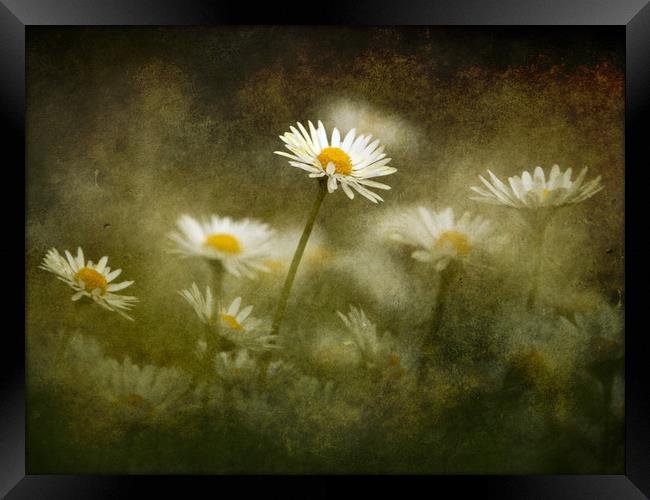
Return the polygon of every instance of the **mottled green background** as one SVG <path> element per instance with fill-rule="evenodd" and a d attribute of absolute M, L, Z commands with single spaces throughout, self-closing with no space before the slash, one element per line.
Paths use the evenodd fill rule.
<path fill-rule="evenodd" d="M 272 438 L 232 432 L 227 458 L 217 459 L 196 449 L 202 439 L 158 436 L 143 444 L 143 459 L 134 461 L 120 444 L 98 445 L 101 439 L 76 432 L 83 423 L 49 384 L 53 355 L 74 312 L 67 287 L 36 267 L 49 247 L 71 250 L 81 245 L 90 259 L 109 255 L 109 263 L 137 282 L 129 291 L 140 298 L 133 324 L 105 311 L 83 311 L 82 330 L 98 339 L 108 354 L 119 359 L 127 353 L 137 363 L 172 365 L 191 363 L 197 322 L 175 291 L 195 281 L 204 285 L 208 269 L 201 261 L 180 261 L 167 253 L 166 235 L 182 212 L 259 218 L 280 229 L 301 226 L 316 190 L 316 183 L 272 152 L 282 148 L 278 137 L 294 122 L 322 119 L 327 127 L 371 133 L 382 141 L 398 172 L 385 180 L 392 187 L 381 206 L 337 192 L 326 198 L 316 225 L 342 263 L 325 263 L 316 275 L 302 276 L 304 292 L 290 301 L 286 335 L 298 345 L 319 334 L 312 325 L 337 326 L 336 311 L 358 303 L 385 329 L 402 334 L 426 319 L 434 293 L 426 280 L 419 284 L 379 258 L 377 244 L 361 236 L 385 214 L 416 203 L 482 213 L 511 238 L 488 270 L 467 277 L 458 315 L 462 318 L 449 355 L 449 366 L 465 374 L 477 367 L 476 360 L 501 342 L 498 333 L 483 331 L 493 314 L 519 293 L 528 252 L 518 244 L 521 224 L 514 212 L 469 201 L 469 188 L 487 168 L 504 177 L 535 166 L 590 167 L 590 176 L 601 175 L 605 189 L 594 198 L 560 213 L 546 236 L 543 289 L 548 305 L 558 312 L 591 310 L 599 300 L 620 307 L 623 296 L 624 170 L 624 40 L 622 28 L 341 28 L 315 27 L 129 28 L 29 28 L 27 34 L 27 201 L 28 472 L 150 472 L 361 471 L 380 472 L 622 472 L 622 443 L 611 460 L 596 459 L 570 431 L 547 428 L 533 439 L 504 425 L 483 422 L 511 411 L 488 396 L 460 404 L 447 418 L 444 439 L 426 444 L 433 422 L 417 416 L 409 437 L 379 444 L 370 437 L 352 451 L 292 456 Z M 259 284 L 227 280 L 226 290 L 255 304 L 258 316 L 271 316 L 282 277 L 272 277 Z M 413 275 L 425 276 L 420 267 L 407 263 Z M 112 463 L 95 461 L 112 450 Z M 148 453 L 154 443 L 165 448 Z M 309 370 L 309 360 L 297 359 Z"/>

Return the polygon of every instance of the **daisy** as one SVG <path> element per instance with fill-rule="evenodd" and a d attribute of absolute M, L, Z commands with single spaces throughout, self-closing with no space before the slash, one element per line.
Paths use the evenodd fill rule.
<path fill-rule="evenodd" d="M 218 312 L 211 289 L 207 285 L 205 297 L 194 282 L 190 289 L 181 290 L 179 294 L 193 307 L 199 318 L 205 325 L 216 326 L 215 331 L 222 337 L 239 347 L 256 351 L 276 348 L 275 342 L 276 338 L 270 335 L 270 326 L 264 321 L 251 316 L 253 306 L 251 305 L 241 308 L 242 298 L 237 296 L 227 308 L 221 308 Z"/>
<path fill-rule="evenodd" d="M 369 321 L 365 313 L 361 308 L 356 308 L 350 305 L 350 312 L 346 315 L 337 310 L 338 315 L 354 338 L 354 342 L 363 356 L 367 359 L 373 360 L 377 358 L 381 349 L 380 345 L 380 341 L 377 335 L 376 325 Z"/>
<path fill-rule="evenodd" d="M 433 263 L 438 271 L 445 269 L 451 260 L 460 260 L 466 258 L 474 247 L 484 242 L 491 232 L 490 222 L 478 216 L 472 217 L 467 211 L 455 222 L 452 207 L 436 212 L 419 206 L 417 209 L 408 211 L 399 217 L 388 229 L 388 236 L 393 240 L 414 248 L 412 257 L 418 261 Z"/>
<path fill-rule="evenodd" d="M 557 207 L 579 203 L 591 197 L 603 189 L 600 176 L 586 183 L 583 182 L 588 170 L 587 166 L 582 170 L 575 180 L 571 180 L 572 169 L 568 168 L 565 172 L 561 172 L 559 165 L 553 165 L 547 182 L 543 169 L 539 166 L 535 168 L 532 176 L 528 171 L 524 171 L 521 176 L 508 177 L 509 187 L 500 180 L 489 170 L 490 182 L 480 175 L 478 176 L 486 188 L 474 186 L 469 189 L 480 195 L 471 198 L 478 201 L 517 208 L 530 208 Z"/>
<path fill-rule="evenodd" d="M 152 418 L 158 418 L 165 415 L 172 415 L 187 406 L 188 398 L 192 398 L 191 383 L 190 378 L 176 368 L 159 367 L 151 365 L 137 366 L 127 356 L 121 364 L 114 359 L 108 358 L 98 364 L 91 376 L 96 383 L 100 394 L 117 409 L 122 416 L 131 420 L 138 420 Z"/>
<path fill-rule="evenodd" d="M 491 182 L 478 175 L 486 188 L 474 186 L 469 189 L 480 195 L 471 198 L 478 201 L 516 208 L 534 209 L 519 212 L 526 221 L 530 230 L 530 239 L 533 251 L 530 268 L 531 275 L 528 281 L 530 286 L 526 305 L 531 309 L 538 301 L 540 283 L 542 276 L 542 261 L 543 247 L 546 230 L 558 208 L 579 203 L 593 196 L 603 189 L 600 175 L 586 183 L 584 181 L 588 168 L 584 168 L 575 180 L 571 180 L 572 168 L 562 173 L 558 165 L 553 165 L 547 182 L 543 168 L 535 167 L 532 177 L 526 170 L 520 176 L 509 177 L 508 187 L 489 170 Z"/>
<path fill-rule="evenodd" d="M 353 342 L 356 346 L 361 354 L 362 358 L 368 367 L 384 366 L 388 368 L 400 368 L 401 362 L 403 357 L 396 352 L 396 347 L 390 334 L 386 333 L 382 336 L 378 335 L 376 325 L 369 320 L 363 309 L 350 305 L 350 309 L 348 313 L 344 314 L 337 310 L 337 314 L 353 337 Z"/>
<path fill-rule="evenodd" d="M 69 251 L 65 251 L 66 258 L 53 248 L 48 251 L 39 268 L 52 272 L 61 280 L 68 284 L 76 293 L 72 296 L 72 300 L 76 301 L 86 296 L 105 309 L 116 312 L 129 320 L 134 320 L 122 311 L 131 309 L 138 299 L 132 296 L 119 295 L 115 293 L 132 285 L 135 281 L 125 281 L 118 283 L 112 283 L 121 273 L 122 269 L 112 270 L 107 265 L 108 257 L 104 256 L 95 264 L 91 261 L 86 261 L 82 249 L 78 247 L 77 256 L 73 257 Z"/>
<path fill-rule="evenodd" d="M 177 245 L 174 251 L 185 256 L 197 256 L 221 262 L 225 270 L 238 277 L 245 276 L 252 279 L 257 271 L 267 272 L 271 270 L 263 263 L 272 255 L 274 231 L 266 224 L 248 218 L 237 221 L 230 218 L 212 215 L 210 219 L 197 220 L 187 215 L 182 215 L 176 224 L 181 232 L 173 232 L 168 235 Z"/>
<path fill-rule="evenodd" d="M 215 369 L 218 377 L 225 382 L 233 383 L 239 381 L 249 382 L 256 379 L 258 375 L 258 365 L 255 359 L 250 356 L 247 350 L 243 349 L 235 352 L 224 352 L 218 353 L 215 357 Z"/>
<path fill-rule="evenodd" d="M 309 132 L 301 123 L 297 123 L 298 130 L 291 125 L 290 131 L 279 137 L 290 152 L 276 151 L 274 153 L 289 158 L 289 164 L 308 172 L 310 177 L 315 178 L 327 177 L 327 188 L 329 193 L 333 193 L 340 183 L 343 190 L 350 199 L 354 198 L 354 190 L 374 203 L 384 199 L 367 188 L 372 188 L 384 190 L 391 188 L 387 185 L 370 179 L 393 174 L 397 169 L 387 166 L 390 161 L 383 152 L 385 146 L 379 146 L 379 140 L 371 141 L 371 135 L 356 135 L 355 129 L 350 130 L 343 139 L 338 129 L 334 128 L 329 142 L 324 125 L 318 120 L 318 128 L 308 121 Z"/>

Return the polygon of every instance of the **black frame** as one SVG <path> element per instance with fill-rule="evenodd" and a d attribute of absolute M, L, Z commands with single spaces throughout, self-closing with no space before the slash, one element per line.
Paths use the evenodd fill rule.
<path fill-rule="evenodd" d="M 650 149 L 646 130 L 650 129 L 650 4 L 647 0 L 481 0 L 434 1 L 422 0 L 396 3 L 389 0 L 364 0 L 344 5 L 325 4 L 317 17 L 297 9 L 291 14 L 282 5 L 247 5 L 230 1 L 186 0 L 98 0 L 91 2 L 72 0 L 0 0 L 0 96 L 3 130 L 9 156 L 3 158 L 5 172 L 20 172 L 25 163 L 25 26 L 30 25 L 203 25 L 236 24 L 474 25 L 625 25 L 626 45 L 626 248 L 627 252 L 626 283 L 631 290 L 626 303 L 626 455 L 625 476 L 418 476 L 411 480 L 436 492 L 440 486 L 452 487 L 458 492 L 476 492 L 506 498 L 642 498 L 650 493 L 650 400 L 645 382 L 650 365 L 644 357 L 650 342 L 641 327 L 642 299 L 637 292 L 648 270 L 642 254 L 642 238 L 633 235 L 633 228 L 643 225 L 641 198 Z M 24 316 L 22 333 L 7 327 L 3 333 L 0 393 L 0 494 L 13 498 L 111 498 L 129 496 L 137 492 L 186 493 L 196 482 L 208 486 L 223 486 L 224 476 L 181 477 L 113 476 L 25 476 L 25 411 Z M 8 262 L 20 262 L 20 248 L 13 243 L 24 239 L 24 219 L 11 217 L 25 202 L 24 191 L 13 189 L 14 183 L 6 182 L 2 198 L 3 208 L 16 225 L 4 240 L 11 245 L 1 249 Z M 312 492 L 339 489 L 340 478 L 310 478 Z M 404 491 L 393 477 L 376 477 L 374 484 L 384 490 Z M 25 306 L 18 294 L 9 294 L 9 311 L 19 317 Z M 231 477 L 226 480 L 241 490 L 251 486 L 249 477 Z M 24 268 L 4 265 L 15 270 L 15 283 L 24 283 Z M 269 477 L 260 482 L 265 488 L 278 483 L 278 479 Z M 295 477 L 291 486 L 301 488 L 306 478 Z M 283 493 L 287 493 L 287 481 L 283 481 Z"/>

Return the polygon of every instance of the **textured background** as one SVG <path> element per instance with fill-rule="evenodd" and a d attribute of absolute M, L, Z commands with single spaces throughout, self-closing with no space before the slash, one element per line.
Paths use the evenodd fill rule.
<path fill-rule="evenodd" d="M 416 203 L 476 212 L 491 218 L 507 240 L 501 253 L 493 257 L 492 270 L 470 276 L 466 283 L 475 300 L 464 305 L 479 321 L 504 298 L 516 293 L 530 249 L 519 247 L 521 224 L 515 212 L 470 201 L 468 187 L 488 168 L 503 178 L 537 166 L 590 167 L 589 177 L 602 174 L 605 190 L 578 206 L 562 211 L 546 235 L 543 293 L 556 308 L 578 311 L 592 307 L 594 294 L 616 304 L 623 295 L 624 43 L 621 29 L 226 27 L 222 28 L 29 28 L 27 48 L 27 253 L 28 379 L 31 388 L 47 377 L 46 361 L 55 330 L 74 314 L 65 286 L 36 267 L 48 248 L 72 249 L 81 244 L 90 259 L 109 255 L 109 266 L 124 268 L 123 278 L 137 281 L 129 291 L 140 298 L 133 324 L 102 310 L 82 317 L 83 326 L 115 357 L 128 353 L 137 363 L 168 364 L 190 362 L 194 338 L 191 312 L 175 293 L 193 281 L 205 284 L 207 268 L 199 261 L 180 261 L 166 253 L 165 236 L 183 211 L 195 216 L 209 213 L 262 219 L 278 228 L 300 228 L 316 189 L 315 183 L 272 152 L 281 148 L 279 137 L 294 121 L 323 120 L 326 126 L 369 132 L 383 142 L 398 172 L 384 180 L 393 187 L 379 207 L 358 196 L 351 202 L 339 191 L 326 198 L 316 225 L 334 255 L 311 280 L 302 274 L 303 308 L 290 301 L 287 335 L 305 338 L 300 325 L 337 322 L 333 311 L 346 309 L 349 302 L 362 304 L 384 328 L 401 331 L 423 319 L 429 309 L 426 283 L 419 287 L 388 264 L 376 242 L 362 235 L 386 214 Z M 262 286 L 228 280 L 226 290 L 255 304 L 258 315 L 271 315 L 282 276 L 263 278 Z M 37 468 L 53 467 L 43 456 L 47 440 L 29 448 Z M 47 419 L 38 396 L 30 404 L 42 419 Z"/>

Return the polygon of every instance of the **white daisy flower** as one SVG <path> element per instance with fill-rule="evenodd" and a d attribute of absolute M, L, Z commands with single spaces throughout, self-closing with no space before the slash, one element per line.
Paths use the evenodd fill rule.
<path fill-rule="evenodd" d="M 218 325 L 217 333 L 239 347 L 255 351 L 272 349 L 277 347 L 276 342 L 277 338 L 269 334 L 271 329 L 269 324 L 264 321 L 251 316 L 253 308 L 251 305 L 241 308 L 242 298 L 237 296 L 227 308 L 222 308 L 218 313 L 211 289 L 207 285 L 204 297 L 194 282 L 190 289 L 181 290 L 179 294 L 193 307 L 199 318 L 204 324 L 211 326 Z"/>
<path fill-rule="evenodd" d="M 485 242 L 486 238 L 490 236 L 491 227 L 488 221 L 479 216 L 472 217 L 467 211 L 455 222 L 452 207 L 438 212 L 419 207 L 414 210 L 410 210 L 401 215 L 388 230 L 388 235 L 390 239 L 415 248 L 412 254 L 413 258 L 419 261 L 433 263 L 438 271 L 445 269 L 449 262 L 454 259 L 463 259 L 467 257 L 475 246 Z"/>
<path fill-rule="evenodd" d="M 350 305 L 350 310 L 346 315 L 337 310 L 337 314 L 343 322 L 353 337 L 352 341 L 356 346 L 361 354 L 362 358 L 368 367 L 402 368 L 406 357 L 405 352 L 400 352 L 391 335 L 387 332 L 380 336 L 377 332 L 377 328 L 375 324 L 371 322 L 363 310 Z"/>
<path fill-rule="evenodd" d="M 532 176 L 528 171 L 524 171 L 521 176 L 508 177 L 509 187 L 500 180 L 489 170 L 490 182 L 480 175 L 478 176 L 487 189 L 473 185 L 470 189 L 479 195 L 471 198 L 478 201 L 517 208 L 530 208 L 557 207 L 579 203 L 591 197 L 603 189 L 600 176 L 584 184 L 584 181 L 588 168 L 583 169 L 575 180 L 571 180 L 572 169 L 568 168 L 565 172 L 561 172 L 559 165 L 553 165 L 547 182 L 543 169 L 539 166 L 535 168 Z"/>
<path fill-rule="evenodd" d="M 298 130 L 291 125 L 290 131 L 279 137 L 290 152 L 275 151 L 276 154 L 289 158 L 289 164 L 308 172 L 310 177 L 317 178 L 327 176 L 328 193 L 334 192 L 340 183 L 343 190 L 350 199 L 354 198 L 353 189 L 374 203 L 384 199 L 367 188 L 387 190 L 391 187 L 370 179 L 393 174 L 398 169 L 387 166 L 390 161 L 383 152 L 385 146 L 379 146 L 379 140 L 370 142 L 372 135 L 356 135 L 355 129 L 350 130 L 342 140 L 339 130 L 335 127 L 329 142 L 324 125 L 318 120 L 318 129 L 309 121 L 309 133 L 301 123 L 297 123 Z"/>
<path fill-rule="evenodd" d="M 350 305 L 350 312 L 346 315 L 337 310 L 337 314 L 341 319 L 347 328 L 353 336 L 354 342 L 363 356 L 369 360 L 375 360 L 378 356 L 381 350 L 380 341 L 377 334 L 376 325 L 370 321 L 363 310 Z"/>
<path fill-rule="evenodd" d="M 205 297 L 202 295 L 196 283 L 192 283 L 191 289 L 184 289 L 178 292 L 194 309 L 201 322 L 208 325 L 213 324 L 213 320 L 215 305 L 215 303 L 210 286 L 206 286 L 206 292 Z"/>
<path fill-rule="evenodd" d="M 225 270 L 238 277 L 244 276 L 253 279 L 256 271 L 268 272 L 269 268 L 263 263 L 272 255 L 274 231 L 268 225 L 248 218 L 236 221 L 228 217 L 220 217 L 213 214 L 210 219 L 205 219 L 200 222 L 192 217 L 183 214 L 176 223 L 181 232 L 173 232 L 168 235 L 177 245 L 174 251 L 185 256 L 197 256 L 212 260 L 217 260 L 221 262 Z"/>
<path fill-rule="evenodd" d="M 99 393 L 115 406 L 118 411 L 127 419 L 134 420 L 157 418 L 176 413 L 182 408 L 186 407 L 188 400 L 191 396 L 191 379 L 182 372 L 174 368 L 158 367 L 151 365 L 137 366 L 127 356 L 121 364 L 110 358 L 102 361 L 90 375 L 97 384 Z"/>
<path fill-rule="evenodd" d="M 91 261 L 86 261 L 82 249 L 78 247 L 77 256 L 73 257 L 69 251 L 65 251 L 66 258 L 59 254 L 58 250 L 53 248 L 48 251 L 39 268 L 52 272 L 77 292 L 71 297 L 74 302 L 85 296 L 92 299 L 95 303 L 108 310 L 116 312 L 130 320 L 134 320 L 122 311 L 131 309 L 138 299 L 132 296 L 119 295 L 115 293 L 132 285 L 135 281 L 125 281 L 118 283 L 112 283 L 121 273 L 122 269 L 112 270 L 107 265 L 108 257 L 104 256 L 95 264 Z"/>
<path fill-rule="evenodd" d="M 258 366 L 256 360 L 250 356 L 247 350 L 244 349 L 236 351 L 218 353 L 215 357 L 215 369 L 219 378 L 226 382 L 232 383 L 240 381 L 250 382 L 258 378 Z"/>

